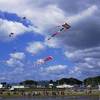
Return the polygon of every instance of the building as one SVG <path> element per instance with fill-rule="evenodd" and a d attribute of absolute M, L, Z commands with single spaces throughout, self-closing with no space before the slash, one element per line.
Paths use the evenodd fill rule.
<path fill-rule="evenodd" d="M 49 88 L 52 88 L 54 85 L 53 84 L 49 84 Z"/>
<path fill-rule="evenodd" d="M 64 84 L 63 85 L 59 85 L 55 87 L 57 88 L 73 88 L 75 86 Z"/>
<path fill-rule="evenodd" d="M 3 84 L 0 84 L 0 89 L 2 89 L 3 88 Z"/>
<path fill-rule="evenodd" d="M 100 85 L 98 85 L 98 89 L 100 92 Z"/>
<path fill-rule="evenodd" d="M 14 86 L 13 86 L 9 89 L 11 90 L 20 89 L 24 89 L 26 87 L 22 85 L 16 85 Z"/>

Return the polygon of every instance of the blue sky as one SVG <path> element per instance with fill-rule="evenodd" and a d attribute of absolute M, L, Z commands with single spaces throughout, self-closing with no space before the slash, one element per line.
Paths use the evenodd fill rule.
<path fill-rule="evenodd" d="M 97 2 L 86 0 L 88 1 L 81 2 L 81 0 L 73 1 L 76 2 L 72 4 L 73 0 L 53 0 L 55 1 L 47 0 L 42 0 L 44 1 L 38 0 L 10 0 L 9 2 L 6 0 L 1 0 L 0 3 L 0 81 L 17 82 L 28 79 L 39 80 L 47 80 L 52 79 L 54 80 L 59 79 L 65 77 L 73 77 L 81 79 L 83 79 L 87 77 L 98 75 L 100 75 L 99 68 L 100 70 L 100 30 L 98 26 L 100 25 L 98 20 L 100 19 L 100 15 L 99 11 L 98 0 Z M 61 25 L 64 23 L 65 22 L 66 22 L 71 25 L 71 28 L 48 41 L 47 38 L 55 32 L 59 30 L 56 26 Z M 37 63 L 40 59 L 44 59 L 49 56 L 53 56 L 53 60 L 47 62 L 43 64 L 37 64 Z M 9 38 L 9 33 L 15 33 L 10 37 Z M 25 19 L 22 18 L 25 17 Z"/>

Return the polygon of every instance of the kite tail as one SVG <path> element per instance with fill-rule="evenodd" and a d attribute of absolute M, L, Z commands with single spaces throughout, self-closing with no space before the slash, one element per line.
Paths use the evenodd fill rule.
<path fill-rule="evenodd" d="M 50 38 L 47 39 L 49 40 L 53 37 L 57 35 L 58 34 L 60 33 L 58 32 L 54 33 Z"/>
<path fill-rule="evenodd" d="M 50 38 L 52 37 L 48 38 L 48 40 L 52 39 Z"/>

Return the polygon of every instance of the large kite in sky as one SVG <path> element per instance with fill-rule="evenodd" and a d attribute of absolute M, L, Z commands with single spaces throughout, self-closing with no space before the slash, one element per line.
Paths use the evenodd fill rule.
<path fill-rule="evenodd" d="M 48 56 L 42 59 L 36 60 L 38 61 L 35 63 L 40 65 L 50 61 L 54 59 L 53 58 L 52 56 Z"/>
<path fill-rule="evenodd" d="M 65 23 L 63 25 L 59 26 L 56 27 L 61 27 L 58 31 L 52 34 L 51 37 L 48 38 L 48 40 L 52 39 L 52 37 L 54 37 L 59 34 L 63 31 L 64 31 L 70 28 L 71 26 L 69 24 Z"/>

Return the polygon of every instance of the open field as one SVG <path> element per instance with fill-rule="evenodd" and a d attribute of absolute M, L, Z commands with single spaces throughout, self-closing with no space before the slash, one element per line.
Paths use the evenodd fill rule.
<path fill-rule="evenodd" d="M 100 95 L 100 91 L 95 90 L 91 90 L 90 92 L 90 90 L 78 91 L 79 90 L 76 91 L 64 89 L 49 89 L 51 88 L 46 89 L 40 88 L 42 89 L 25 89 L 21 90 L 23 89 L 19 90 L 10 91 L 8 90 L 2 90 L 0 93 L 0 97 L 49 97 L 56 96 L 57 97 L 62 96 L 60 97 L 69 96 L 99 96 Z"/>

